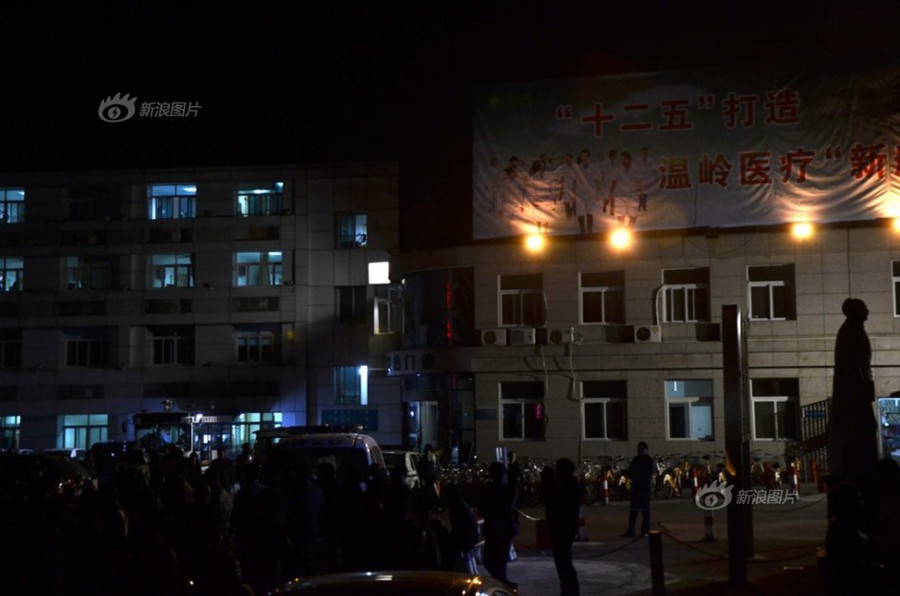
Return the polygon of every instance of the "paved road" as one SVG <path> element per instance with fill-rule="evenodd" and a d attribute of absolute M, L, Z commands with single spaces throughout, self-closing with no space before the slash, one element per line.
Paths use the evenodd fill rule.
<path fill-rule="evenodd" d="M 826 498 L 811 485 L 801 485 L 800 500 L 794 503 L 753 505 L 754 557 L 747 562 L 747 574 L 750 585 L 758 587 L 764 582 L 775 583 L 783 588 L 797 581 L 797 593 L 812 594 L 819 583 L 817 573 L 817 549 L 824 545 L 826 527 Z M 652 504 L 652 529 L 662 532 L 664 573 L 667 594 L 683 591 L 694 594 L 707 592 L 722 593 L 729 580 L 726 511 L 722 510 L 714 512 L 713 533 L 717 541 L 705 541 L 704 512 L 688 498 L 669 500 L 655 500 Z M 651 593 L 650 556 L 648 539 L 619 538 L 627 523 L 628 505 L 625 501 L 585 507 L 585 527 L 587 540 L 574 543 L 575 563 L 583 595 Z M 519 584 L 521 596 L 552 596 L 560 590 L 550 551 L 536 548 L 536 522 L 529 518 L 543 519 L 544 513 L 541 508 L 523 509 L 522 531 L 516 542 L 518 558 L 509 564 L 508 576 Z M 741 593 L 729 588 L 728 593 Z M 790 589 L 779 593 L 794 593 Z"/>

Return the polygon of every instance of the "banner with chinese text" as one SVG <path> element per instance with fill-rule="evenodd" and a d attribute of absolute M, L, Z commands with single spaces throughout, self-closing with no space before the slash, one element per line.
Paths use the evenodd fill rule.
<path fill-rule="evenodd" d="M 531 233 L 570 234 L 598 232 L 622 225 L 644 230 L 767 225 L 798 221 L 824 222 L 861 220 L 900 215 L 900 142 L 900 66 L 844 66 L 825 64 L 816 66 L 749 69 L 745 67 L 697 71 L 678 71 L 477 86 L 473 95 L 473 238 L 482 239 Z"/>

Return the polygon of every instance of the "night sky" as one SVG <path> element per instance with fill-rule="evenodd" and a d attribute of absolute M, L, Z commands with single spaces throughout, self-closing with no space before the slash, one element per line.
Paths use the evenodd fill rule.
<path fill-rule="evenodd" d="M 332 3 L 294 2 L 290 8 L 267 9 L 258 4 L 151 4 L 154 8 L 136 8 L 129 3 L 108 3 L 116 8 L 88 13 L 71 3 L 47 4 L 17 12 L 1 9 L 0 60 L 4 75 L 0 96 L 0 171 L 250 165 L 390 159 L 400 160 L 406 244 L 409 249 L 467 241 L 470 228 L 471 90 L 474 84 L 731 64 L 895 52 L 899 3 L 885 0 L 783 2 L 634 2 L 628 3 L 504 2 Z M 139 100 L 199 105 L 196 117 L 136 117 L 113 125 L 98 118 L 99 102 L 117 93 L 135 95 Z"/>

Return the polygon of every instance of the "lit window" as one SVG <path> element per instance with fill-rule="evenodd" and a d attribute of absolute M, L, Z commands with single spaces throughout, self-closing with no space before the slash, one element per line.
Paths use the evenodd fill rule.
<path fill-rule="evenodd" d="M 779 266 L 754 266 L 748 267 L 748 302 L 750 306 L 750 318 L 754 320 L 795 320 L 794 265 L 781 265 Z"/>
<path fill-rule="evenodd" d="M 582 423 L 583 439 L 588 440 L 594 439 L 623 440 L 627 439 L 626 381 L 583 381 L 582 386 Z"/>
<path fill-rule="evenodd" d="M 25 191 L 21 188 L 0 188 L 0 223 L 20 223 L 24 221 L 25 201 Z"/>
<path fill-rule="evenodd" d="M 403 290 L 400 284 L 395 285 L 387 285 L 375 286 L 374 311 L 374 334 L 402 333 L 403 315 Z"/>
<path fill-rule="evenodd" d="M 504 440 L 538 440 L 543 439 L 546 425 L 546 417 L 544 397 L 544 382 L 525 382 L 506 382 L 500 383 L 500 403 L 501 415 L 500 438 Z"/>
<path fill-rule="evenodd" d="M 102 256 L 71 256 L 66 258 L 66 289 L 90 289 L 94 290 L 109 289 L 111 284 L 110 261 L 108 257 Z"/>
<path fill-rule="evenodd" d="M 151 256 L 151 287 L 156 288 L 187 287 L 194 287 L 194 282 L 192 260 L 192 254 L 182 253 L 184 254 L 160 254 Z"/>
<path fill-rule="evenodd" d="M 158 366 L 169 365 L 194 365 L 194 328 L 190 326 L 168 326 L 166 327 L 149 327 L 149 364 Z"/>
<path fill-rule="evenodd" d="M 240 287 L 251 286 L 282 285 L 282 253 L 278 251 L 271 252 L 244 252 L 236 253 L 235 259 L 236 267 L 235 285 Z"/>
<path fill-rule="evenodd" d="M 337 228 L 338 232 L 336 240 L 336 247 L 340 249 L 357 248 L 361 248 L 367 246 L 367 215 L 364 213 L 337 213 Z"/>
<path fill-rule="evenodd" d="M 12 415 L 8 416 L 0 416 L 0 449 L 4 450 L 15 449 L 19 448 L 19 441 L 21 421 L 21 417 L 17 415 Z"/>
<path fill-rule="evenodd" d="M 280 215 L 282 212 L 283 182 L 277 182 L 271 185 L 240 185 L 237 195 L 237 214 L 241 216 L 265 216 Z"/>
<path fill-rule="evenodd" d="M 580 323 L 585 324 L 621 324 L 625 323 L 624 302 L 624 271 L 610 271 L 612 272 L 581 273 L 579 277 L 580 289 Z"/>
<path fill-rule="evenodd" d="M 362 405 L 362 377 L 360 373 L 360 367 L 356 366 L 341 366 L 335 368 L 336 403 L 340 405 Z"/>
<path fill-rule="evenodd" d="M 499 283 L 500 310 L 499 317 L 501 326 L 532 326 L 537 327 L 544 324 L 546 317 L 546 311 L 542 286 L 542 274 L 536 274 L 500 276 Z"/>
<path fill-rule="evenodd" d="M 148 189 L 149 201 L 149 219 L 153 220 L 164 219 L 183 219 L 196 217 L 196 199 L 197 187 L 193 184 L 167 184 L 163 185 L 150 185 Z"/>
<path fill-rule="evenodd" d="M 663 270 L 663 277 L 662 302 L 663 314 L 662 320 L 666 322 L 686 322 L 709 321 L 710 306 L 709 301 L 709 268 L 697 268 L 695 269 L 685 269 Z"/>
<path fill-rule="evenodd" d="M 24 269 L 24 261 L 22 257 L 0 257 L 0 291 L 6 292 L 13 291 L 20 291 L 23 289 Z"/>
<path fill-rule="evenodd" d="M 665 394 L 667 409 L 668 439 L 713 440 L 712 393 L 712 380 L 666 380 L 665 385 Z"/>
<path fill-rule="evenodd" d="M 798 439 L 799 407 L 799 380 L 794 378 L 751 379 L 751 400 L 753 408 L 753 439 L 758 440 Z"/>
<path fill-rule="evenodd" d="M 62 416 L 62 425 L 63 443 L 62 448 L 71 449 L 90 449 L 96 442 L 104 442 L 108 440 L 108 416 L 104 414 L 86 414 L 84 415 L 68 415 Z"/>

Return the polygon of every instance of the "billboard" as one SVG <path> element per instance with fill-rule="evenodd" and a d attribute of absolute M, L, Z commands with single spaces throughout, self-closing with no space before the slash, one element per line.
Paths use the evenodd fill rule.
<path fill-rule="evenodd" d="M 473 239 L 484 239 L 540 232 L 556 235 L 600 232 L 619 226 L 650 230 L 767 225 L 798 221 L 822 222 L 863 220 L 900 215 L 900 65 L 819 65 L 741 67 L 589 77 L 477 86 L 473 93 Z"/>

